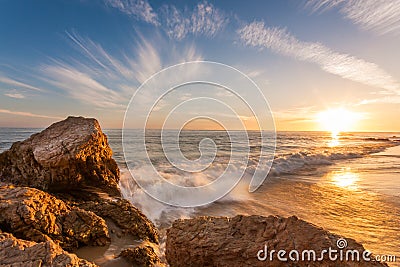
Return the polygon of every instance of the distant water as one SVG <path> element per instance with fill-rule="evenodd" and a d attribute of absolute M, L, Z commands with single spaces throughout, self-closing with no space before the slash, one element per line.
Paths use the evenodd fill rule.
<path fill-rule="evenodd" d="M 249 161 L 243 181 L 229 194 L 217 202 L 198 208 L 177 208 L 162 204 L 149 197 L 135 183 L 126 167 L 121 140 L 121 130 L 105 130 L 122 173 L 121 186 L 124 196 L 141 209 L 161 229 L 165 228 L 175 219 L 201 215 L 232 216 L 239 214 L 278 215 L 287 216 L 294 215 L 339 234 L 356 239 L 375 254 L 395 254 L 400 260 L 400 148 L 399 133 L 343 133 L 334 139 L 329 133 L 317 132 L 278 132 L 277 149 L 274 162 L 269 177 L 254 194 L 247 191 L 249 178 L 254 171 L 259 153 L 261 143 L 259 133 L 249 132 L 250 152 Z M 206 137 L 214 140 L 218 149 L 217 156 L 211 166 L 203 173 L 189 174 L 176 169 L 168 162 L 163 154 L 158 131 L 148 131 L 147 145 L 152 162 L 163 177 L 175 183 L 194 186 L 207 183 L 219 176 L 229 162 L 230 148 L 229 138 L 225 132 L 213 131 L 186 131 L 181 133 L 180 147 L 183 154 L 189 159 L 197 159 L 200 155 L 198 147 L 200 141 Z M 41 129 L 20 129 L 0 128 L 0 151 L 8 149 L 13 142 L 25 139 Z M 137 157 L 136 161 L 131 163 L 134 167 L 133 172 L 143 177 L 147 175 L 141 164 L 141 158 Z M 130 135 L 133 141 L 138 132 L 132 131 Z M 159 187 L 161 193 L 169 194 Z M 232 153 L 245 153 L 242 151 L 235 151 Z M 168 137 L 164 143 L 168 146 Z"/>

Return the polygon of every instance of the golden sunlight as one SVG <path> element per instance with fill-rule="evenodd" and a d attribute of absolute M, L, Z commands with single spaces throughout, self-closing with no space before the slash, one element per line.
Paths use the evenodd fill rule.
<path fill-rule="evenodd" d="M 331 132 L 332 136 L 336 136 L 341 132 L 350 131 L 354 131 L 356 123 L 360 120 L 362 116 L 359 113 L 353 112 L 343 108 L 337 108 L 335 109 L 331 109 L 324 111 L 320 112 L 317 116 L 316 121 L 322 126 L 323 130 Z"/>
<path fill-rule="evenodd" d="M 328 174 L 327 177 L 330 182 L 339 187 L 350 189 L 356 189 L 357 187 L 357 182 L 359 181 L 359 177 L 357 173 L 353 172 L 352 172 L 350 168 L 343 168 L 342 170 L 334 171 Z"/>

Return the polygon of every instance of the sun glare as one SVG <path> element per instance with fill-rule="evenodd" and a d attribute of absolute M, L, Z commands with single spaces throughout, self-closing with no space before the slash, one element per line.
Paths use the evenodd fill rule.
<path fill-rule="evenodd" d="M 351 189 L 356 189 L 357 187 L 357 182 L 358 182 L 360 178 L 358 174 L 354 172 L 349 168 L 343 168 L 342 170 L 334 171 L 333 172 L 328 174 L 327 176 L 330 181 L 330 182 L 339 187 Z"/>
<path fill-rule="evenodd" d="M 339 108 L 335 109 L 331 109 L 321 112 L 317 116 L 317 120 L 320 124 L 323 130 L 331 132 L 334 137 L 341 132 L 351 131 L 355 129 L 355 125 L 361 118 L 360 114 L 348 110 L 343 108 Z"/>

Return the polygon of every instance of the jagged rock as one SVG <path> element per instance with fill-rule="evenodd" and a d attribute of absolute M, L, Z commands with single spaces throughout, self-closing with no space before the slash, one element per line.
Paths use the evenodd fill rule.
<path fill-rule="evenodd" d="M 154 225 L 140 210 L 135 207 L 128 201 L 124 199 L 118 198 L 112 199 L 99 199 L 96 201 L 88 201 L 83 203 L 78 206 L 81 208 L 87 210 L 91 210 L 99 216 L 103 218 L 108 218 L 112 220 L 117 226 L 133 235 L 133 236 L 143 240 L 147 240 L 156 243 L 158 243 L 159 238 L 157 229 Z"/>
<path fill-rule="evenodd" d="M 315 250 L 318 259 L 322 250 L 331 248 L 338 250 L 337 241 L 340 237 L 316 226 L 294 217 L 284 218 L 272 216 L 267 217 L 257 216 L 236 216 L 232 218 L 201 217 L 185 220 L 176 220 L 167 232 L 166 255 L 167 260 L 171 267 L 178 266 L 268 266 L 374 266 L 388 266 L 377 262 L 330 261 L 326 252 L 322 261 L 307 261 L 308 257 L 305 253 L 306 262 L 301 260 L 303 250 Z M 362 261 L 363 246 L 351 239 L 346 239 L 347 244 L 342 253 L 354 249 L 358 250 Z M 272 262 L 268 252 L 266 261 L 260 261 L 257 256 L 260 250 L 265 251 L 265 245 L 269 252 L 276 250 Z M 292 261 L 287 256 L 292 249 L 300 252 L 300 261 Z M 276 254 L 281 249 L 287 251 L 284 257 L 288 258 L 287 262 L 279 261 Z M 262 252 L 258 255 L 263 258 L 266 254 Z"/>
<path fill-rule="evenodd" d="M 151 246 L 145 245 L 147 246 L 141 246 L 133 248 L 129 248 L 122 251 L 118 256 L 123 258 L 132 264 L 132 266 L 143 267 L 151 267 L 156 265 L 160 263 L 160 261 L 157 255 L 154 250 Z"/>
<path fill-rule="evenodd" d="M 16 187 L 12 185 L 0 185 L 0 229 L 4 231 L 13 233 L 16 237 L 37 242 L 43 242 L 53 240 L 66 250 L 72 250 L 83 245 L 103 245 L 108 244 L 110 240 L 107 226 L 104 220 L 92 212 L 75 207 L 70 207 L 62 201 L 49 194 L 34 188 L 22 187 Z"/>
<path fill-rule="evenodd" d="M 53 241 L 65 249 L 71 251 L 78 247 L 86 245 L 96 246 L 108 244 L 110 239 L 106 222 L 112 227 L 116 227 L 116 236 L 142 239 L 158 243 L 158 232 L 153 224 L 143 213 L 121 197 L 118 185 L 119 179 L 119 169 L 112 156 L 112 151 L 108 144 L 106 135 L 102 133 L 99 123 L 94 119 L 88 119 L 81 117 L 68 117 L 67 119 L 56 123 L 39 133 L 33 135 L 25 141 L 14 143 L 10 149 L 0 154 L 0 181 L 11 184 L 0 184 L 0 230 L 13 233 L 16 237 L 38 242 L 48 242 Z M 150 250 L 140 250 L 140 253 L 149 252 L 148 259 L 154 259 Z"/>
<path fill-rule="evenodd" d="M 110 219 L 118 227 L 123 231 L 129 233 L 136 238 L 153 242 L 158 244 L 159 240 L 159 234 L 157 229 L 153 223 L 138 209 L 132 205 L 129 201 L 118 197 L 109 198 L 105 198 L 96 194 L 96 193 L 85 191 L 87 192 L 69 192 L 74 194 L 65 194 L 57 195 L 73 206 L 76 206 L 82 209 L 93 212 L 97 215 L 105 219 Z"/>
<path fill-rule="evenodd" d="M 38 267 L 42 266 L 61 267 L 95 267 L 98 265 L 79 258 L 74 254 L 66 253 L 61 247 L 50 240 L 45 242 L 38 243 L 19 239 L 8 233 L 2 233 L 0 230 L 0 266 L 21 267 Z"/>
<path fill-rule="evenodd" d="M 107 137 L 103 133 L 97 120 L 80 117 L 68 117 L 67 119 L 53 124 L 43 131 L 33 135 L 25 141 L 14 143 L 10 149 L 0 154 L 0 180 L 10 182 L 14 184 L 32 187 L 51 192 L 63 191 L 67 189 L 80 188 L 84 186 L 92 186 L 100 188 L 113 195 L 119 195 L 118 183 L 119 181 L 119 169 L 115 161 L 112 157 L 112 151 L 108 144 Z"/>

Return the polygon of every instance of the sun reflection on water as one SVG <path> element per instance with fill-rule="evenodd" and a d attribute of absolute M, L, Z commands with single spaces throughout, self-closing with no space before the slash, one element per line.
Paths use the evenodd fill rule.
<path fill-rule="evenodd" d="M 343 168 L 343 169 L 329 173 L 327 177 L 329 182 L 339 187 L 349 189 L 357 189 L 357 183 L 359 180 L 359 175 L 351 170 L 350 168 Z"/>
<path fill-rule="evenodd" d="M 331 134 L 331 138 L 329 142 L 328 141 L 328 146 L 331 147 L 335 147 L 339 145 L 340 144 L 339 137 L 339 133 L 337 132 L 332 132 Z"/>

